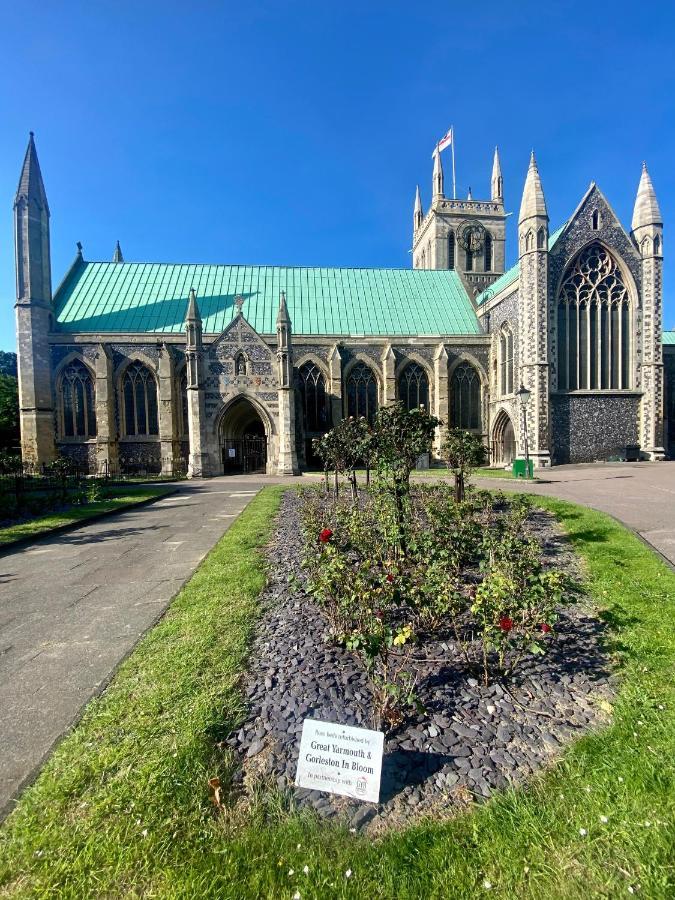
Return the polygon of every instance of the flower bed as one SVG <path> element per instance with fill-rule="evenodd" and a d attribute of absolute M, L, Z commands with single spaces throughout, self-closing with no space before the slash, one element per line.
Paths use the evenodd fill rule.
<path fill-rule="evenodd" d="M 303 720 L 308 717 L 369 728 L 378 723 L 387 731 L 380 805 L 367 805 L 315 791 L 291 789 L 297 802 L 325 816 L 348 815 L 353 827 L 385 828 L 424 814 L 447 815 L 473 799 L 487 798 L 496 789 L 523 782 L 554 758 L 565 744 L 604 721 L 613 678 L 599 644 L 601 627 L 579 594 L 550 606 L 546 595 L 524 609 L 499 608 L 504 598 L 491 590 L 480 609 L 481 585 L 488 582 L 489 565 L 469 553 L 459 567 L 455 582 L 465 602 L 461 610 L 425 609 L 411 619 L 410 586 L 403 591 L 396 581 L 415 579 L 398 557 L 397 568 L 383 568 L 380 561 L 359 571 L 359 559 L 367 551 L 372 564 L 372 545 L 358 552 L 358 533 L 342 545 L 345 565 L 358 567 L 342 573 L 342 584 L 363 598 L 366 581 L 370 625 L 388 629 L 387 665 L 396 667 L 402 658 L 412 678 L 395 681 L 395 703 L 386 705 L 390 692 L 382 689 L 381 654 L 370 654 L 354 637 L 359 611 L 332 611 L 316 581 L 323 557 L 338 557 L 342 527 L 354 517 L 369 524 L 365 498 L 358 499 L 359 512 L 337 511 L 333 501 L 314 492 L 310 501 L 289 493 L 285 496 L 275 539 L 268 549 L 269 583 L 262 597 L 264 611 L 253 647 L 245 691 L 249 706 L 247 718 L 227 742 L 244 757 L 240 777 L 249 791 L 262 779 L 284 790 L 292 787 Z M 579 567 L 551 515 L 521 507 L 522 540 L 536 537 L 541 567 L 535 566 L 537 576 L 557 572 L 578 579 Z M 481 542 L 486 529 L 501 527 L 496 520 L 514 513 L 505 500 L 489 501 L 483 495 L 474 511 L 483 528 L 476 540 Z M 428 555 L 420 583 L 429 584 L 432 557 Z M 426 489 L 413 489 L 411 503 L 418 508 Z M 536 637 L 537 647 L 523 646 L 518 633 Z M 315 540 L 306 542 L 302 528 L 314 530 Z M 436 501 L 448 502 L 434 486 Z"/>

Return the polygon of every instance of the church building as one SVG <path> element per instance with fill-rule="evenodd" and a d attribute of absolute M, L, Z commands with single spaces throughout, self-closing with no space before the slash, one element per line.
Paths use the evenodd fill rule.
<path fill-rule="evenodd" d="M 69 270 L 53 292 L 50 259 L 50 209 L 31 133 L 14 204 L 17 296 L 16 310 L 22 453 L 25 463 L 40 466 L 62 455 L 91 472 L 187 473 L 194 477 L 253 471 L 290 475 L 315 464 L 311 442 L 346 416 L 373 417 L 378 407 L 400 400 L 409 408 L 423 405 L 444 422 L 482 435 L 492 465 L 503 466 L 527 454 L 537 466 L 636 457 L 656 461 L 675 454 L 675 332 L 662 332 L 662 219 L 651 179 L 643 165 L 630 232 L 622 226 L 599 188 L 593 183 L 567 221 L 550 233 L 545 196 L 533 153 L 526 176 L 518 220 L 518 264 L 505 272 L 505 205 L 499 154 L 495 151 L 489 200 L 446 198 L 440 153 L 434 155 L 431 203 L 425 215 L 418 187 L 413 214 L 413 267 L 409 269 L 126 263 L 118 241 L 111 262 L 86 260 L 81 245 Z M 439 429 L 432 454 L 438 459 L 442 437 Z"/>

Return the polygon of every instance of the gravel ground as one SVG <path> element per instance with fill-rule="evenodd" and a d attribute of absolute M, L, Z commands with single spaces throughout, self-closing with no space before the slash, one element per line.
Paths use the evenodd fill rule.
<path fill-rule="evenodd" d="M 418 692 L 427 714 L 414 714 L 386 738 L 379 805 L 362 803 L 326 793 L 293 788 L 303 719 L 310 718 L 368 728 L 373 727 L 369 681 L 358 655 L 327 642 L 327 621 L 302 586 L 302 540 L 298 514 L 299 499 L 293 491 L 284 496 L 275 536 L 268 547 L 268 585 L 261 596 L 262 614 L 257 628 L 244 685 L 249 715 L 227 742 L 243 759 L 238 779 L 248 786 L 261 778 L 291 790 L 298 806 L 311 806 L 321 817 L 347 817 L 352 827 L 376 832 L 425 815 L 448 816 L 471 801 L 486 799 L 496 790 L 525 781 L 560 755 L 563 746 L 607 720 L 605 700 L 612 700 L 615 677 L 599 645 L 603 626 L 582 603 L 564 607 L 556 626 L 556 635 L 546 656 L 528 659 L 509 683 L 485 686 L 453 663 L 458 657 L 451 639 L 424 642 L 423 655 L 448 662 L 417 663 Z M 580 574 L 580 563 L 567 544 L 552 515 L 536 510 L 529 521 L 549 559 L 575 576 Z"/>

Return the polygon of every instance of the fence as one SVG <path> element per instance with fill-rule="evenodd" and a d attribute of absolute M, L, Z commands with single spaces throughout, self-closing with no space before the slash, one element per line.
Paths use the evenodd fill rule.
<path fill-rule="evenodd" d="M 114 484 L 131 480 L 156 480 L 185 477 L 188 463 L 182 459 L 157 461 L 151 472 L 148 464 L 132 463 L 122 460 L 120 466 L 102 465 L 92 472 L 92 466 L 61 458 L 51 465 L 34 466 L 16 461 L 3 461 L 4 471 L 0 472 L 0 520 L 41 514 L 62 506 L 76 504 L 97 499 Z"/>

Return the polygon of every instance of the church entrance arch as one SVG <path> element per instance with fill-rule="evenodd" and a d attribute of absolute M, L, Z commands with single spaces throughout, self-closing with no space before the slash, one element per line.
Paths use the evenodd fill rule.
<path fill-rule="evenodd" d="M 262 472 L 266 472 L 268 441 L 264 422 L 252 402 L 245 397 L 238 397 L 227 409 L 223 415 L 220 425 L 220 436 L 221 456 L 224 474 L 236 474 Z"/>
<path fill-rule="evenodd" d="M 498 416 L 493 427 L 492 446 L 492 464 L 506 466 L 513 462 L 516 455 L 516 447 L 515 434 L 512 422 L 510 418 L 506 412 L 502 410 Z"/>

